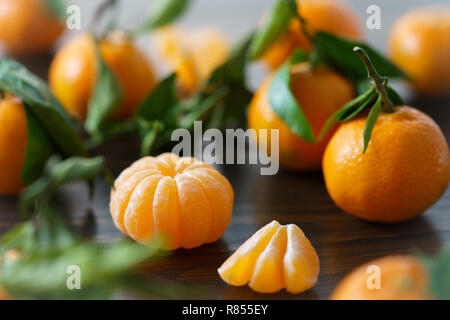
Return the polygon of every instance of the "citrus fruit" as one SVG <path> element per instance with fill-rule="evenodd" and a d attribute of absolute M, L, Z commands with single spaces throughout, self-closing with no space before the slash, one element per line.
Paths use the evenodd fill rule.
<path fill-rule="evenodd" d="M 27 55 L 45 52 L 50 50 L 58 38 L 64 30 L 63 24 L 58 18 L 46 5 L 46 1 L 42 0 L 0 0 L 0 41 L 5 47 L 9 54 L 16 55 Z"/>
<path fill-rule="evenodd" d="M 348 38 L 357 39 L 362 37 L 362 33 L 359 20 L 357 16 L 345 1 L 338 0 L 297 0 L 298 8 L 300 15 L 307 21 L 308 27 L 316 31 L 325 31 Z M 287 32 L 276 41 L 263 56 L 262 60 L 273 69 L 278 68 L 291 54 L 295 48 L 301 48 L 307 51 L 311 50 L 311 43 L 304 34 L 298 19 L 294 19 L 291 23 Z"/>
<path fill-rule="evenodd" d="M 308 63 L 291 66 L 291 90 L 310 124 L 317 137 L 329 117 L 356 95 L 353 85 L 344 77 L 329 69 L 320 67 L 312 71 Z M 274 111 L 270 104 L 268 92 L 274 76 L 269 76 L 264 82 L 255 95 L 250 105 L 248 116 L 248 127 L 256 130 L 258 135 L 260 129 L 279 129 L 279 153 L 280 163 L 283 167 L 296 170 L 313 170 L 320 169 L 323 153 L 333 132 L 337 127 L 335 126 L 321 141 L 311 144 L 293 132 Z"/>
<path fill-rule="evenodd" d="M 21 179 L 21 173 L 25 158 L 28 138 L 27 135 L 27 122 L 25 110 L 23 105 L 21 99 L 10 94 L 6 93 L 0 100 L 0 165 L 3 169 L 0 175 L 0 194 L 5 195 L 13 195 L 18 193 L 23 189 L 24 185 Z"/>
<path fill-rule="evenodd" d="M 157 237 L 161 237 L 167 241 L 164 249 L 191 248 L 214 242 L 222 236 L 228 226 L 231 219 L 234 195 L 232 188 L 227 179 L 220 174 L 217 170 L 202 162 L 191 158 L 180 158 L 173 154 L 166 154 L 155 157 L 147 157 L 140 159 L 122 173 L 115 182 L 115 188 L 111 194 L 110 210 L 114 221 L 117 227 L 132 238 L 140 243 L 147 244 Z"/>
<path fill-rule="evenodd" d="M 441 197 L 446 190 L 450 175 L 450 157 L 447 143 L 438 125 L 428 116 L 416 109 L 406 106 L 397 106 L 394 113 L 381 113 L 374 127 L 367 151 L 363 154 L 363 133 L 367 118 L 363 115 L 341 125 L 328 144 L 323 159 L 323 171 L 327 189 L 334 202 L 345 211 L 355 216 L 369 221 L 388 222 L 398 222 L 412 218 L 422 213 Z"/>
<path fill-rule="evenodd" d="M 62 47 L 55 57 L 50 66 L 49 75 L 49 84 L 54 94 L 71 115 L 81 120 L 86 118 L 88 104 L 96 84 L 97 72 L 97 62 L 94 39 L 88 34 L 81 34 Z M 122 100 L 116 111 L 115 118 L 129 118 L 155 85 L 155 79 L 152 68 L 144 55 L 134 46 L 129 37 L 120 31 L 113 31 L 100 41 L 100 49 L 102 58 L 118 80 L 123 94 Z"/>
<path fill-rule="evenodd" d="M 285 289 L 291 293 L 299 293 L 308 290 L 316 284 L 319 273 L 319 259 L 315 250 L 300 228 L 292 224 L 285 226 L 280 225 L 277 221 L 273 221 L 258 231 L 249 239 L 230 257 L 226 260 L 218 270 L 220 277 L 228 284 L 234 286 L 242 286 L 248 284 L 254 291 L 262 293 L 273 293 Z"/>
<path fill-rule="evenodd" d="M 405 14 L 398 19 L 391 32 L 390 41 L 390 55 L 393 61 L 407 73 L 412 79 L 412 84 L 415 89 L 422 93 L 429 94 L 449 94 L 450 92 L 450 51 L 450 6 L 433 6 L 417 8 Z"/>
<path fill-rule="evenodd" d="M 432 298 L 429 292 L 429 274 L 422 261 L 414 257 L 399 255 L 397 256 L 390 256 L 374 260 L 355 269 L 342 280 L 335 289 L 331 297 L 332 300 L 420 300 Z M 379 287 L 375 286 L 377 281 L 375 277 L 379 277 Z"/>
<path fill-rule="evenodd" d="M 156 47 L 160 55 L 172 70 L 176 72 L 180 82 L 180 88 L 183 93 L 190 94 L 194 92 L 202 82 L 206 81 L 214 69 L 224 63 L 228 56 L 230 50 L 228 41 L 224 33 L 218 28 L 211 26 L 205 26 L 193 29 L 181 28 L 173 26 L 167 26 L 156 32 Z"/>

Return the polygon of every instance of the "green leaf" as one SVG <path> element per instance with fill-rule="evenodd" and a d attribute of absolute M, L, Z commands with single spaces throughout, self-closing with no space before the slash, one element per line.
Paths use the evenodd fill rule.
<path fill-rule="evenodd" d="M 135 35 L 139 35 L 153 30 L 164 26 L 171 23 L 182 16 L 188 8 L 191 3 L 191 0 L 155 0 L 152 8 L 151 9 L 151 15 L 147 21 L 146 21 L 132 32 Z"/>
<path fill-rule="evenodd" d="M 39 214 L 37 215 L 33 234 L 33 244 L 27 248 L 26 254 L 31 254 L 35 252 L 44 253 L 48 253 L 50 254 L 58 251 L 62 251 L 70 248 L 78 243 L 76 236 L 66 227 L 59 213 L 49 208 L 44 203 L 44 209 L 39 211 Z"/>
<path fill-rule="evenodd" d="M 245 84 L 246 78 L 246 67 L 248 62 L 247 57 L 252 41 L 253 34 L 238 42 L 233 48 L 228 59 L 221 65 L 214 70 L 208 80 L 208 85 L 215 85 L 235 83 L 241 85 Z"/>
<path fill-rule="evenodd" d="M 29 107 L 25 105 L 25 109 L 27 118 L 27 133 L 28 139 L 25 159 L 24 162 L 21 173 L 21 179 L 27 186 L 40 177 L 47 161 L 51 155 L 55 153 L 55 147 L 50 137 L 31 111 Z"/>
<path fill-rule="evenodd" d="M 142 138 L 141 151 L 141 155 L 149 155 L 156 145 L 168 143 L 167 138 L 172 130 L 177 129 L 177 121 L 181 111 L 181 102 L 177 96 L 177 83 L 175 74 L 171 74 L 163 80 L 157 86 L 144 101 L 138 109 L 135 119 L 139 131 Z"/>
<path fill-rule="evenodd" d="M 291 90 L 290 85 L 291 79 L 290 72 L 290 68 L 292 64 L 303 62 L 309 60 L 305 53 L 299 50 L 295 52 L 290 60 L 282 66 L 275 76 L 269 89 L 269 99 L 271 106 L 275 112 L 290 128 L 293 132 L 307 141 L 312 144 L 315 143 L 315 139 L 313 130 Z"/>
<path fill-rule="evenodd" d="M 205 114 L 213 109 L 219 102 L 223 100 L 230 92 L 227 87 L 223 87 L 208 95 L 199 103 L 195 107 L 191 109 L 189 113 L 179 120 L 178 125 L 179 127 L 188 129 L 192 129 L 195 121 L 202 120 L 202 118 Z"/>
<path fill-rule="evenodd" d="M 66 10 L 67 6 L 67 0 L 45 0 L 45 3 L 48 9 L 59 18 L 62 22 L 66 20 L 67 14 Z"/>
<path fill-rule="evenodd" d="M 363 111 L 367 107 L 372 103 L 375 102 L 377 95 L 375 88 L 370 88 L 367 92 L 359 96 L 345 105 L 342 109 L 337 112 L 337 117 L 338 121 L 343 122 L 349 121 L 355 117 Z"/>
<path fill-rule="evenodd" d="M 177 96 L 176 74 L 171 74 L 159 83 L 158 85 L 143 102 L 139 108 L 136 115 L 148 121 L 158 120 L 163 122 L 168 127 L 175 127 L 179 104 L 179 100 Z"/>
<path fill-rule="evenodd" d="M 139 131 L 141 132 L 142 139 L 141 150 L 141 157 L 149 156 L 157 142 L 157 140 L 160 134 L 164 129 L 164 124 L 161 122 L 156 120 L 154 121 L 148 121 L 140 117 L 137 119 Z"/>
<path fill-rule="evenodd" d="M 31 205 L 36 203 L 48 201 L 57 189 L 66 184 L 80 180 L 92 180 L 100 173 L 104 170 L 104 158 L 100 157 L 87 159 L 89 158 L 72 157 L 60 162 L 54 159 L 50 160 L 47 166 L 47 173 L 26 188 L 22 193 L 19 201 L 22 208 L 25 209 Z"/>
<path fill-rule="evenodd" d="M 136 268 L 160 251 L 161 241 L 155 241 L 151 246 L 146 247 L 131 241 L 122 241 L 106 246 L 91 242 L 80 242 L 66 226 L 58 213 L 46 207 L 37 212 L 38 218 L 34 221 L 30 221 L 18 226 L 0 239 L 0 248 L 1 252 L 12 249 L 19 250 L 20 256 L 17 260 L 2 260 L 0 285 L 4 287 L 11 296 L 20 299 L 108 299 L 120 288 L 128 286 L 127 281 L 131 278 L 141 282 L 142 286 L 151 285 L 136 273 Z M 69 265 L 78 267 L 81 273 L 81 290 L 69 290 L 67 285 L 70 275 Z"/>
<path fill-rule="evenodd" d="M 450 300 L 450 248 L 444 248 L 439 252 L 437 256 L 432 259 L 426 259 L 426 263 L 430 274 L 430 290 L 436 299 L 443 300 Z"/>
<path fill-rule="evenodd" d="M 31 119 L 31 123 L 28 126 L 32 132 L 29 132 L 30 143 L 27 147 L 27 153 L 22 175 L 23 182 L 28 183 L 35 179 L 40 174 L 39 170 L 50 153 L 51 145 L 64 157 L 77 156 L 86 156 L 86 151 L 83 143 L 75 128 L 75 124 L 56 99 L 51 93 L 46 83 L 31 73 L 26 68 L 16 61 L 11 59 L 0 59 L 0 89 L 11 93 L 21 98 L 26 108 L 27 116 L 27 120 Z"/>
<path fill-rule="evenodd" d="M 10 295 L 20 299 L 109 299 L 116 290 L 125 284 L 123 279 L 133 273 L 134 269 L 154 255 L 156 251 L 155 247 L 147 247 L 128 241 L 121 241 L 109 247 L 101 246 L 94 243 L 78 243 L 63 250 L 48 252 L 35 251 L 18 260 L 6 261 L 2 266 L 2 274 L 1 283 Z M 66 284 L 70 275 L 68 271 L 70 266 L 77 266 L 81 273 L 81 290 L 69 290 Z"/>
<path fill-rule="evenodd" d="M 359 47 L 365 50 L 370 57 L 375 67 L 382 76 L 391 77 L 408 78 L 403 71 L 402 71 L 385 57 L 367 44 L 345 39 L 324 31 L 319 31 L 314 35 L 313 40 L 317 50 L 319 50 L 321 57 L 325 59 L 330 64 L 338 69 L 343 73 L 348 75 L 356 80 L 365 79 L 367 75 L 365 67 L 363 63 L 359 57 L 353 53 L 353 47 Z"/>
<path fill-rule="evenodd" d="M 95 40 L 96 45 L 97 67 L 97 79 L 94 91 L 88 105 L 88 112 L 85 127 L 87 131 L 92 135 L 101 135 L 101 127 L 119 106 L 122 96 L 122 89 L 114 74 L 108 67 L 102 58 L 97 40 Z"/>
<path fill-rule="evenodd" d="M 33 223 L 30 220 L 17 226 L 8 231 L 6 234 L 4 234 L 0 241 L 0 255 L 3 256 L 6 251 L 14 249 L 25 250 L 33 245 L 34 227 Z"/>
<path fill-rule="evenodd" d="M 363 152 L 364 154 L 367 150 L 372 134 L 373 129 L 381 111 L 382 99 L 380 95 L 369 113 L 364 129 L 363 133 L 364 141 L 364 148 Z"/>
<path fill-rule="evenodd" d="M 252 42 L 250 49 L 250 59 L 257 59 L 266 52 L 268 48 L 286 32 L 293 17 L 294 17 L 294 13 L 288 1 L 284 0 L 278 0 L 271 9 L 263 25 L 257 32 Z"/>

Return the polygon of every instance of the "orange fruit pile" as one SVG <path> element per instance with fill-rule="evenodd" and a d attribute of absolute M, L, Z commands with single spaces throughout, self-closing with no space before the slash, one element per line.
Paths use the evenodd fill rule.
<path fill-rule="evenodd" d="M 450 94 L 450 88 L 450 6 L 433 6 L 417 8 L 403 15 L 395 24 L 391 32 L 389 51 L 393 61 L 407 73 L 412 79 L 412 84 L 416 90 L 426 94 Z"/>
<path fill-rule="evenodd" d="M 354 270 L 349 274 L 338 284 L 331 297 L 332 300 L 419 300 L 430 299 L 431 295 L 429 291 L 429 274 L 422 261 L 414 257 L 398 255 L 400 256 L 390 256 L 374 260 L 363 265 Z M 372 266 L 375 268 L 367 269 Z M 378 281 L 375 277 L 379 277 Z"/>
<path fill-rule="evenodd" d="M 327 119 L 355 96 L 355 89 L 349 80 L 328 68 L 320 67 L 313 71 L 308 63 L 291 66 L 291 90 L 310 124 L 317 138 Z M 324 138 L 315 144 L 311 144 L 293 132 L 275 112 L 271 107 L 268 92 L 274 76 L 269 76 L 264 82 L 255 95 L 250 105 L 248 113 L 248 127 L 256 130 L 258 135 L 259 129 L 279 129 L 279 147 L 280 163 L 283 167 L 295 170 L 320 170 L 323 153 L 329 140 L 337 127 L 332 128 Z"/>
<path fill-rule="evenodd" d="M 97 72 L 97 60 L 94 39 L 88 34 L 83 34 L 76 37 L 66 44 L 56 55 L 50 66 L 49 75 L 49 82 L 51 90 L 70 114 L 83 121 L 86 117 L 88 104 L 96 84 Z M 144 55 L 134 46 L 130 39 L 125 33 L 118 31 L 113 31 L 100 41 L 100 50 L 102 57 L 119 82 L 123 95 L 120 105 L 117 109 L 115 117 L 121 119 L 130 117 L 155 85 L 156 81 L 151 66 Z"/>
<path fill-rule="evenodd" d="M 44 0 L 0 0 L 0 40 L 6 47 L 8 53 L 15 55 L 26 55 L 40 53 L 44 53 L 50 50 L 58 38 L 64 32 L 64 26 L 57 16 L 51 12 Z"/>
<path fill-rule="evenodd" d="M 450 155 L 446 140 L 438 125 L 428 116 L 416 109 L 406 106 L 398 106 L 393 113 L 381 113 L 375 125 L 367 151 L 363 154 L 363 132 L 366 122 L 366 116 L 361 116 L 341 125 L 328 145 L 323 158 L 323 171 L 327 189 L 334 202 L 345 211 L 355 216 L 369 221 L 386 222 L 400 222 L 414 217 L 422 213 L 441 197 L 446 190 L 450 177 Z"/>
<path fill-rule="evenodd" d="M 254 290 L 261 293 L 274 293 L 284 288 L 291 293 L 299 293 L 311 288 L 316 284 L 319 273 L 319 259 L 315 250 L 300 228 L 294 225 L 281 226 L 278 222 L 274 221 L 258 231 L 240 247 L 232 256 L 228 258 L 218 270 L 220 276 L 227 284 L 235 286 L 242 286 L 248 284 Z"/>
<path fill-rule="evenodd" d="M 181 248 L 194 248 L 206 243 L 213 243 L 221 237 L 230 223 L 234 198 L 234 192 L 227 179 L 212 167 L 193 158 L 180 158 L 173 154 L 166 153 L 156 157 L 144 157 L 122 172 L 115 182 L 115 187 L 111 194 L 110 210 L 117 228 L 138 242 L 146 244 L 159 237 L 166 241 L 163 249 L 170 250 Z"/>
<path fill-rule="evenodd" d="M 357 39 L 362 37 L 362 32 L 359 19 L 347 3 L 341 0 L 297 0 L 298 8 L 300 14 L 306 20 L 311 31 L 325 31 L 348 38 Z M 301 48 L 307 51 L 311 50 L 311 43 L 304 34 L 298 19 L 294 19 L 291 23 L 287 32 L 269 48 L 269 50 L 263 55 L 262 60 L 273 69 L 277 69 L 292 53 L 297 48 Z"/>
<path fill-rule="evenodd" d="M 156 32 L 155 43 L 160 56 L 164 59 L 170 68 L 176 72 L 179 80 L 182 93 L 189 94 L 193 93 L 211 74 L 213 70 L 225 62 L 229 54 L 230 49 L 228 41 L 224 33 L 218 28 L 211 26 L 206 26 L 193 29 L 181 28 L 173 26 L 167 26 Z"/>
<path fill-rule="evenodd" d="M 24 188 L 24 184 L 21 179 L 21 173 L 25 158 L 28 138 L 27 120 L 25 110 L 21 99 L 10 94 L 7 92 L 0 102 L 0 167 L 5 168 L 0 175 L 0 194 L 5 195 L 15 195 Z"/>

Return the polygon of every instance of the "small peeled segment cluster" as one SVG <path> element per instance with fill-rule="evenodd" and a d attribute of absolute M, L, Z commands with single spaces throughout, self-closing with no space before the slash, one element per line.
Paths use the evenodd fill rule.
<path fill-rule="evenodd" d="M 258 231 L 239 248 L 218 270 L 220 276 L 227 284 L 235 286 L 242 286 L 248 284 L 254 290 L 261 293 L 272 293 L 280 291 L 284 288 L 291 293 L 299 293 L 308 290 L 316 284 L 319 273 L 319 259 L 315 250 L 300 228 L 293 224 L 282 226 L 277 221 L 273 221 Z"/>
<path fill-rule="evenodd" d="M 182 247 L 188 249 L 214 242 L 220 238 L 226 230 L 231 220 L 234 197 L 234 192 L 228 180 L 212 167 L 193 158 L 181 158 L 173 154 L 166 153 L 156 157 L 146 157 L 139 160 L 122 172 L 115 182 L 115 188 L 111 193 L 110 211 L 117 228 L 135 240 L 143 244 L 148 244 L 156 238 L 163 238 L 165 250 L 173 250 Z"/>

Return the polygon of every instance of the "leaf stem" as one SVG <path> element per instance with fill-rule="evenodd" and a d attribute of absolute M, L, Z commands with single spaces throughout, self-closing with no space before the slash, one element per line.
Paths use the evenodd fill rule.
<path fill-rule="evenodd" d="M 374 66 L 370 58 L 366 52 L 362 48 L 358 47 L 354 47 L 353 51 L 359 55 L 363 62 L 367 70 L 369 75 L 374 81 L 378 92 L 381 96 L 382 100 L 385 107 L 385 111 L 389 113 L 394 113 L 395 111 L 394 105 L 390 99 L 385 86 L 387 79 L 379 75 Z"/>
<path fill-rule="evenodd" d="M 294 16 L 299 20 L 302 31 L 307 38 L 312 42 L 312 40 L 313 36 L 312 36 L 307 28 L 308 23 L 306 19 L 300 14 L 301 10 L 301 7 L 299 11 L 299 4 L 294 0 L 284 0 L 288 2 L 288 4 L 293 12 Z"/>

